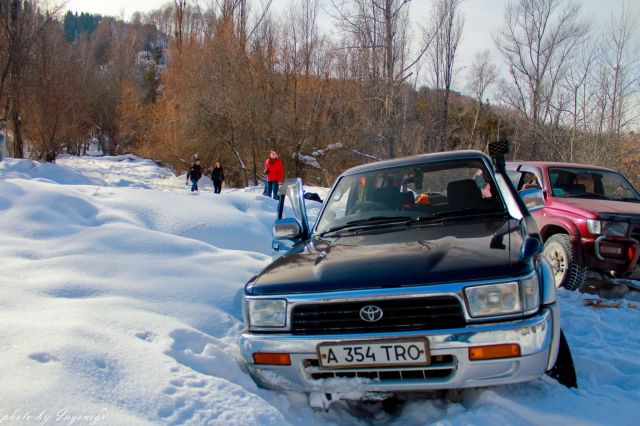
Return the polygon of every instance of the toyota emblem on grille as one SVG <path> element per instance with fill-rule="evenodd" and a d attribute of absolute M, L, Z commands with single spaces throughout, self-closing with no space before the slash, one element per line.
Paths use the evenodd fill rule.
<path fill-rule="evenodd" d="M 360 315 L 361 319 L 367 322 L 374 322 L 379 321 L 383 317 L 383 313 L 382 309 L 377 306 L 373 305 L 367 305 L 360 309 Z"/>

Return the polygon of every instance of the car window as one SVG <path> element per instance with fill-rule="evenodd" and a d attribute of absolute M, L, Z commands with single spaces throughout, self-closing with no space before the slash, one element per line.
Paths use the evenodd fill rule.
<path fill-rule="evenodd" d="M 342 177 L 327 201 L 327 205 L 318 222 L 317 232 L 322 232 L 329 229 L 372 218 L 411 218 L 428 217 L 469 212 L 485 212 L 504 211 L 504 205 L 499 195 L 492 175 L 481 160 L 449 161 L 376 170 Z"/>
<path fill-rule="evenodd" d="M 531 188 L 534 187 L 541 188 L 541 186 L 538 178 L 534 173 L 530 172 L 524 172 L 522 175 L 519 185 L 517 189 L 519 190 L 527 188 Z"/>
<path fill-rule="evenodd" d="M 507 170 L 507 174 L 514 187 L 518 187 L 521 177 L 522 173 L 518 171 L 514 170 Z"/>
<path fill-rule="evenodd" d="M 331 194 L 331 198 L 325 213 L 326 216 L 332 220 L 343 218 L 346 214 L 347 203 L 353 187 L 354 187 L 350 181 L 349 176 L 340 180 Z"/>
<path fill-rule="evenodd" d="M 637 194 L 631 185 L 627 182 L 621 178 L 621 176 L 613 174 L 606 174 L 602 176 L 602 185 L 604 189 L 604 193 L 608 196 L 615 199 L 628 199 L 637 198 Z"/>
<path fill-rule="evenodd" d="M 571 168 L 555 168 L 549 169 L 549 177 L 553 196 L 565 198 L 597 198 L 628 201 L 640 201 L 640 196 L 630 183 L 619 173 L 611 171 L 597 169 Z"/>

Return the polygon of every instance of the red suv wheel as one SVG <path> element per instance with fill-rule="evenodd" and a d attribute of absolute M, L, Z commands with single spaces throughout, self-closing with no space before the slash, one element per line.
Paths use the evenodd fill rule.
<path fill-rule="evenodd" d="M 587 274 L 587 268 L 580 265 L 575 261 L 574 250 L 571 243 L 569 235 L 563 234 L 555 234 L 548 238 L 544 245 L 544 254 L 552 266 L 556 287 L 564 287 L 572 291 L 580 289 L 586 280 Z"/>

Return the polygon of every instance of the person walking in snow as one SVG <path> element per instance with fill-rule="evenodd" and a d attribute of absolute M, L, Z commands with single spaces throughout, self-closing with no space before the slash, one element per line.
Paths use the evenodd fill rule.
<path fill-rule="evenodd" d="M 202 168 L 200 165 L 200 160 L 196 159 L 194 164 L 192 165 L 187 174 L 187 185 L 190 179 L 192 184 L 191 192 L 198 191 L 198 184 L 197 186 L 198 181 L 202 176 Z"/>
<path fill-rule="evenodd" d="M 271 150 L 269 158 L 266 160 L 264 173 L 267 181 L 267 196 L 273 197 L 274 199 L 278 199 L 278 194 L 279 186 L 283 183 L 284 177 L 284 169 L 282 160 L 279 159 L 275 150 Z"/>
<path fill-rule="evenodd" d="M 219 161 L 216 161 L 215 166 L 212 171 L 211 177 L 213 182 L 214 188 L 214 194 L 221 194 L 222 184 L 224 181 L 224 171 Z"/>

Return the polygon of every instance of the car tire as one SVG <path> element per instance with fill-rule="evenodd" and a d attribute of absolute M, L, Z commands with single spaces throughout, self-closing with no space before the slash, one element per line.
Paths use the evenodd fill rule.
<path fill-rule="evenodd" d="M 558 353 L 555 365 L 547 373 L 549 376 L 555 379 L 561 384 L 569 388 L 576 388 L 578 387 L 576 370 L 569 345 L 562 330 L 560 330 L 560 337 Z"/>
<path fill-rule="evenodd" d="M 574 291 L 581 288 L 587 278 L 588 269 L 576 262 L 576 258 L 573 247 L 571 243 L 570 236 L 566 234 L 554 234 L 545 241 L 543 253 L 551 264 L 556 282 L 556 287 L 564 287 L 570 291 Z"/>

